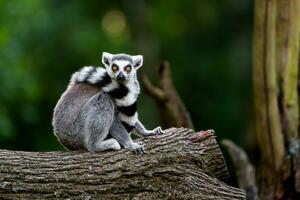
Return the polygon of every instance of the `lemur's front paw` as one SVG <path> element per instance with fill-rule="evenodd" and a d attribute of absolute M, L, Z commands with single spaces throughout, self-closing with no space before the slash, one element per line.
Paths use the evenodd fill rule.
<path fill-rule="evenodd" d="M 129 148 L 130 150 L 134 152 L 134 153 L 138 155 L 143 154 L 145 153 L 143 144 L 136 143 L 132 143 Z"/>
<path fill-rule="evenodd" d="M 164 132 L 159 125 L 158 127 L 153 130 L 153 135 L 160 135 L 164 133 Z"/>

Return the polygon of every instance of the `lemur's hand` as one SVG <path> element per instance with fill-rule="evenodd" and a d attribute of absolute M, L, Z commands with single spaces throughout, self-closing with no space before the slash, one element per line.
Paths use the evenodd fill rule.
<path fill-rule="evenodd" d="M 164 132 L 159 125 L 158 128 L 157 126 L 154 130 L 153 128 L 153 135 L 160 135 L 164 133 Z"/>

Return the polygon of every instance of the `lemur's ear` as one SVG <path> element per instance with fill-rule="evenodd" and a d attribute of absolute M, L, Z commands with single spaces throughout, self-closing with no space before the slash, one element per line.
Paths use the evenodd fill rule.
<path fill-rule="evenodd" d="M 108 52 L 103 52 L 102 57 L 102 62 L 105 66 L 106 67 L 110 66 L 112 60 L 113 54 L 107 53 Z"/>
<path fill-rule="evenodd" d="M 141 55 L 135 55 L 137 56 L 132 56 L 133 60 L 133 64 L 135 69 L 136 69 L 140 68 L 143 64 L 143 56 Z"/>

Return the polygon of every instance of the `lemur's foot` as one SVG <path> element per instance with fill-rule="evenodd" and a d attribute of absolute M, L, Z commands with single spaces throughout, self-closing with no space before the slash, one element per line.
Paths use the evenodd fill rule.
<path fill-rule="evenodd" d="M 145 153 L 143 144 L 135 143 L 133 143 L 133 152 L 138 155 L 143 154 Z"/>
<path fill-rule="evenodd" d="M 157 126 L 154 130 L 153 128 L 153 135 L 160 135 L 164 133 L 164 132 L 159 125 L 158 128 Z"/>
<path fill-rule="evenodd" d="M 131 150 L 132 151 L 136 154 L 138 155 L 146 153 L 145 152 L 143 144 L 136 143 L 132 143 L 127 149 Z"/>

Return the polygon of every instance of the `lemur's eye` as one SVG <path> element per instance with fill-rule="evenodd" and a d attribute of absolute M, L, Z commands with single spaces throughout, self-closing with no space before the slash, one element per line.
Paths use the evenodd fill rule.
<path fill-rule="evenodd" d="M 112 69 L 114 72 L 118 71 L 119 67 L 115 64 L 113 64 L 112 67 Z"/>
<path fill-rule="evenodd" d="M 124 70 L 129 73 L 130 72 L 132 68 L 131 65 L 127 65 Z"/>

